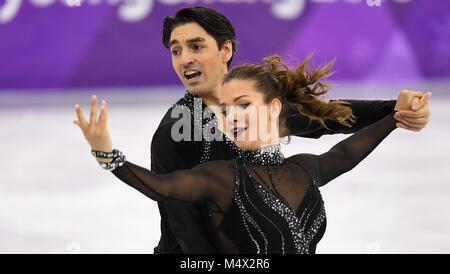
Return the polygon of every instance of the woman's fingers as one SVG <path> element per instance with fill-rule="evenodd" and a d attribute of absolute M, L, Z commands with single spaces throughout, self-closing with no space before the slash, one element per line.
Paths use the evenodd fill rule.
<path fill-rule="evenodd" d="M 89 122 L 89 127 L 91 130 L 95 129 L 97 116 L 97 98 L 94 94 L 91 99 L 91 108 Z"/>
<path fill-rule="evenodd" d="M 422 102 L 420 97 L 415 96 L 415 98 L 414 96 L 411 102 L 411 108 L 414 112 L 415 111 L 421 108 L 424 104 L 420 103 Z"/>
<path fill-rule="evenodd" d="M 420 100 L 423 105 L 429 104 L 428 103 L 429 98 L 433 95 L 432 94 L 431 92 L 427 92 Z"/>
<path fill-rule="evenodd" d="M 432 94 L 431 92 L 428 92 L 421 96 L 415 96 L 412 101 L 411 104 L 411 109 L 414 111 L 416 111 L 428 104 L 428 101 Z"/>
<path fill-rule="evenodd" d="M 85 119 L 80 106 L 78 105 L 79 104 L 75 105 L 75 110 L 77 117 L 78 120 L 75 120 L 74 123 L 78 125 L 83 131 L 87 128 L 88 125 L 86 119 Z"/>
<path fill-rule="evenodd" d="M 97 122 L 99 126 L 102 130 L 106 130 L 107 128 L 107 117 L 108 115 L 106 105 L 106 101 L 104 100 L 102 100 L 101 109 L 101 111 Z"/>
<path fill-rule="evenodd" d="M 97 98 L 94 94 L 91 99 L 91 109 L 89 119 L 89 121 L 86 120 L 81 109 L 80 105 L 75 105 L 75 109 L 78 119 L 73 121 L 74 124 L 78 125 L 87 136 L 93 134 L 101 133 L 103 130 L 107 130 L 107 121 L 108 117 L 106 101 L 102 100 L 100 113 L 97 119 Z"/>

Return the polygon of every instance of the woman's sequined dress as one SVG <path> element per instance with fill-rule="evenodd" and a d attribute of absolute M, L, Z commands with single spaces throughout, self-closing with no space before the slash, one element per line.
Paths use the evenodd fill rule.
<path fill-rule="evenodd" d="M 335 178 L 353 168 L 372 152 L 384 138 L 396 128 L 393 115 L 389 115 L 381 120 L 363 129 L 337 144 L 327 152 L 321 155 L 299 154 L 286 158 L 281 153 L 279 145 L 268 146 L 254 151 L 243 152 L 239 158 L 228 161 L 213 161 L 204 163 L 190 170 L 177 171 L 166 175 L 156 175 L 148 170 L 128 162 L 112 171 L 119 179 L 156 201 L 171 199 L 195 202 L 204 202 L 208 205 L 210 220 L 215 230 L 216 245 L 225 253 L 260 253 L 264 254 L 315 253 L 316 246 L 325 232 L 326 222 L 325 208 L 319 188 Z"/>

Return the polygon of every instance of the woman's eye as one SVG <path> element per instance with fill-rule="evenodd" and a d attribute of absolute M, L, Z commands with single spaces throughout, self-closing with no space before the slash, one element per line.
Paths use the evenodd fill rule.
<path fill-rule="evenodd" d="M 242 104 L 239 106 L 243 109 L 245 109 L 251 104 L 249 103 L 244 103 L 246 104 Z"/>

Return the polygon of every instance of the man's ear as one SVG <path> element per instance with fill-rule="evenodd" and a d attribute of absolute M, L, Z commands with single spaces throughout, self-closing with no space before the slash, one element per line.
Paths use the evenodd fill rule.
<path fill-rule="evenodd" d="M 233 46 L 230 40 L 227 40 L 223 45 L 221 50 L 222 52 L 222 59 L 224 63 L 228 63 L 232 57 L 233 53 Z"/>

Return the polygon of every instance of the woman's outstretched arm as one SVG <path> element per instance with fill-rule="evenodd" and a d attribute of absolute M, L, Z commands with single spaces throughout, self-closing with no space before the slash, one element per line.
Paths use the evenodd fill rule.
<path fill-rule="evenodd" d="M 198 201 L 213 195 L 218 188 L 217 184 L 214 183 L 216 179 L 205 165 L 218 165 L 218 163 L 206 164 L 202 165 L 190 170 L 184 170 L 171 173 L 164 175 L 157 175 L 146 169 L 126 161 L 124 157 L 111 156 L 107 156 L 96 154 L 96 156 L 104 156 L 96 158 L 100 163 L 104 163 L 117 177 L 153 200 L 159 200 L 167 198 L 179 199 L 186 201 Z M 108 121 L 108 115 L 105 101 L 102 101 L 101 111 L 97 120 L 97 99 L 94 95 L 91 100 L 91 108 L 89 121 L 84 118 L 82 111 L 79 105 L 74 106 L 78 118 L 73 122 L 78 125 L 82 131 L 92 150 L 107 153 L 112 153 L 112 142 L 109 134 L 107 125 Z M 116 164 L 115 168 L 111 168 L 112 164 Z"/>
<path fill-rule="evenodd" d="M 352 169 L 371 153 L 396 127 L 396 122 L 392 113 L 379 121 L 361 130 L 332 147 L 329 151 L 321 155 L 305 154 L 297 154 L 289 158 L 306 168 L 317 186 L 322 186 L 344 173 Z"/>
<path fill-rule="evenodd" d="M 332 147 L 329 151 L 321 155 L 305 154 L 298 154 L 289 158 L 305 168 L 311 176 L 311 178 L 318 187 L 323 186 L 340 175 L 350 170 L 360 163 L 365 158 L 396 128 L 396 122 L 392 113 L 379 121 L 361 130 Z"/>
<path fill-rule="evenodd" d="M 126 161 L 122 166 L 116 168 L 111 172 L 119 179 L 148 197 L 156 201 L 160 201 L 168 198 L 194 202 L 203 200 L 214 196 L 215 184 L 217 184 L 216 179 L 208 170 L 208 168 L 197 167 L 193 169 L 177 171 L 163 175 L 157 175 L 149 170 Z"/>
<path fill-rule="evenodd" d="M 318 185 L 322 186 L 344 173 L 352 169 L 356 166 L 370 154 L 396 127 L 396 121 L 392 113 L 379 121 L 361 130 L 332 147 L 329 151 L 321 155 L 316 158 L 319 177 Z"/>

